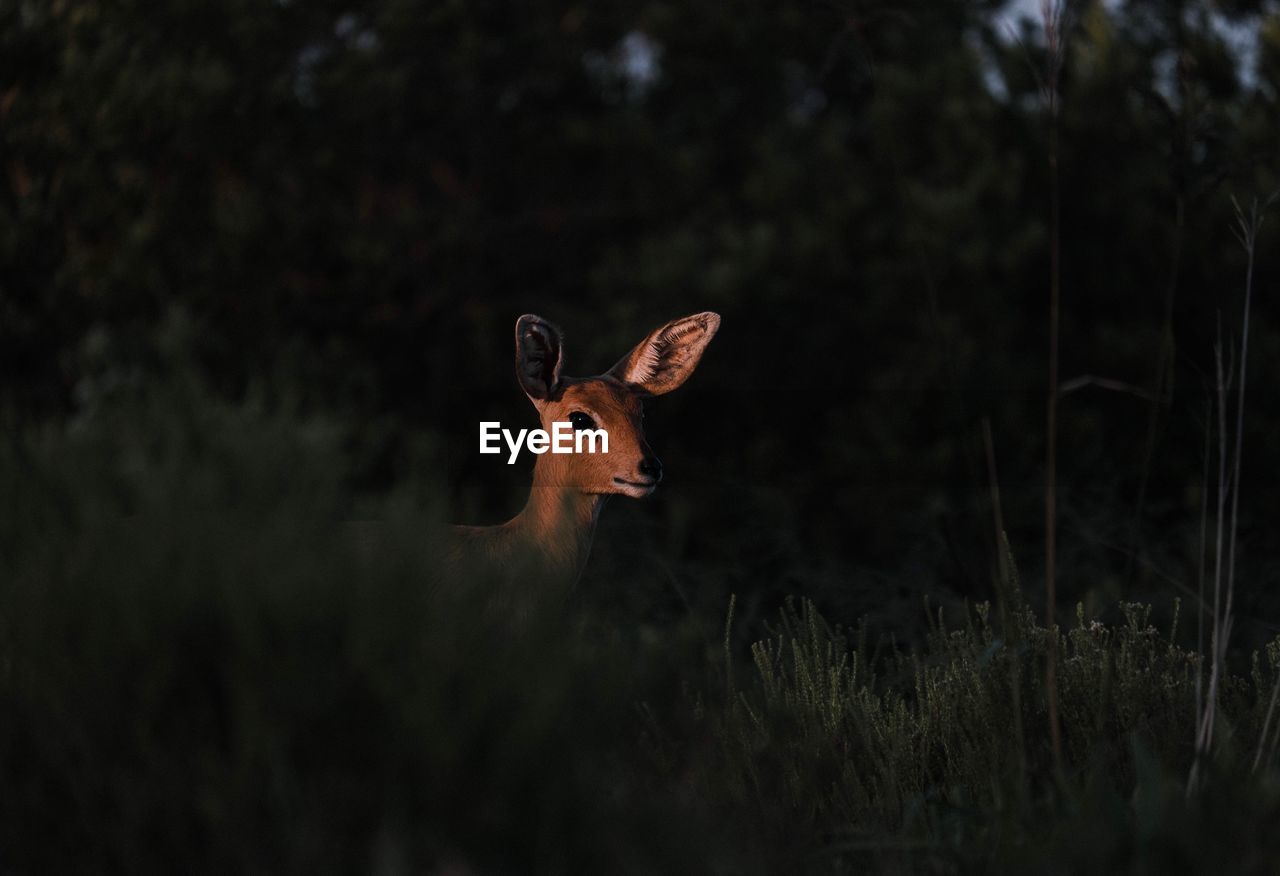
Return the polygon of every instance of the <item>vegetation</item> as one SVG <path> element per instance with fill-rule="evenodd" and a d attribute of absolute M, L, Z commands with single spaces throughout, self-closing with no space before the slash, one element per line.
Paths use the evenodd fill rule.
<path fill-rule="evenodd" d="M 382 549 L 373 553 L 342 537 L 341 455 L 324 425 L 266 412 L 261 401 L 235 408 L 207 400 L 187 382 L 160 393 L 127 393 L 66 434 L 28 434 L 5 442 L 0 477 L 6 506 L 0 535 L 0 766 L 6 789 L 0 808 L 0 863 L 10 872 L 163 871 L 390 872 L 445 867 L 455 860 L 476 872 L 627 867 L 641 873 L 669 868 L 697 822 L 673 822 L 654 799 L 627 789 L 644 776 L 639 757 L 627 751 L 632 707 L 619 653 L 586 645 L 562 617 L 546 618 L 517 639 L 464 591 L 436 592 L 430 538 L 434 521 L 404 494 L 369 505 L 386 528 Z"/>
<path fill-rule="evenodd" d="M 1041 671 L 1051 636 L 1023 606 L 1011 606 L 1003 622 L 994 624 L 989 605 L 978 605 L 963 628 L 947 630 L 940 615 L 923 648 L 907 652 L 891 648 L 877 660 L 862 636 L 853 648 L 842 630 L 828 626 L 810 603 L 788 604 L 773 636 L 752 645 L 756 676 L 723 708 L 703 718 L 714 727 L 721 750 L 707 793 L 730 793 L 771 834 L 800 831 L 809 850 L 837 862 L 919 867 L 926 864 L 1027 866 L 1075 872 L 1085 865 L 1105 870 L 1158 868 L 1167 855 L 1211 864 L 1217 840 L 1198 828 L 1182 836 L 1150 836 L 1192 819 L 1199 800 L 1184 801 L 1176 772 L 1190 762 L 1197 657 L 1149 625 L 1151 608 L 1127 603 L 1122 624 L 1111 627 L 1078 613 L 1076 627 L 1057 635 L 1061 662 L 1058 689 L 1067 757 L 1065 773 L 1056 775 L 1047 734 L 1047 699 Z M 1280 638 L 1257 663 L 1252 683 L 1233 677 L 1225 693 L 1224 711 L 1232 716 L 1232 736 L 1220 764 L 1235 762 L 1241 776 L 1260 740 L 1268 687 L 1280 668 Z M 1262 782 L 1241 780 L 1233 792 L 1261 795 L 1246 808 L 1259 827 L 1275 814 L 1274 776 Z M 1242 871 L 1264 870 L 1277 847 L 1250 837 Z M 1104 834 L 1105 844 L 1061 854 L 1071 828 Z M 1095 805 L 1104 807 L 1084 814 L 1072 811 Z"/>
<path fill-rule="evenodd" d="M 1049 184 L 1041 25 L 998 17 L 996 0 L 803 3 L 781 0 L 738 6 L 563 0 L 498 11 L 482 3 L 63 1 L 0 3 L 0 405 L 22 416 L 72 415 L 83 380 L 157 369 L 156 330 L 176 302 L 195 325 L 190 349 L 210 384 L 233 400 L 266 378 L 352 427 L 357 470 L 368 487 L 392 484 L 420 431 L 437 434 L 452 520 L 491 523 L 518 507 L 525 482 L 474 450 L 478 421 L 530 422 L 507 366 L 515 317 L 537 311 L 567 330 L 574 374 L 605 370 L 638 333 L 682 313 L 714 308 L 726 322 L 690 396 L 673 397 L 650 413 L 651 440 L 679 489 L 627 524 L 670 532 L 694 520 L 703 536 L 653 544 L 665 563 L 716 569 L 716 580 L 688 591 L 708 617 L 739 592 L 741 616 L 759 621 L 791 590 L 902 626 L 916 623 L 918 599 L 990 601 L 993 547 L 980 423 L 990 420 L 1011 540 L 1029 581 L 1042 579 Z M 1245 203 L 1280 186 L 1274 161 L 1280 40 L 1274 9 L 1258 0 L 1100 3 L 1072 0 L 1058 88 L 1061 265 L 1060 378 L 1070 388 L 1058 407 L 1058 558 L 1065 611 L 1167 594 L 1169 577 L 1194 586 L 1205 385 L 1213 386 L 1217 315 L 1236 338 L 1244 257 L 1232 234 L 1232 193 Z M 1280 511 L 1275 403 L 1259 395 L 1246 422 L 1252 501 L 1240 510 L 1241 543 L 1261 545 Z M 1280 382 L 1275 278 L 1278 222 L 1259 236 L 1250 382 L 1258 388 Z M 1236 633 L 1256 645 L 1269 636 L 1247 619 L 1280 617 L 1273 591 L 1245 586 Z M 1241 552 L 1241 581 L 1265 580 L 1270 560 Z M 756 599 L 758 569 L 778 587 Z M 881 600 L 883 579 L 912 592 Z"/>
<path fill-rule="evenodd" d="M 1171 860 L 1228 861 L 1242 872 L 1263 872 L 1280 852 L 1272 825 L 1280 810 L 1275 734 L 1262 741 L 1267 700 L 1280 673 L 1280 638 L 1255 656 L 1251 674 L 1224 677 L 1218 744 L 1200 793 L 1184 795 L 1193 748 L 1198 655 L 1182 645 L 1181 617 L 1158 632 L 1149 606 L 1125 605 L 1116 625 L 1086 618 L 1053 633 L 1038 624 L 1011 579 L 998 605 L 979 604 L 949 627 L 943 610 L 926 609 L 932 629 L 916 647 L 827 623 L 809 600 L 791 601 L 747 653 L 732 618 L 721 644 L 690 619 L 664 627 L 620 627 L 585 593 L 572 607 L 547 609 L 518 628 L 487 610 L 486 594 L 434 577 L 429 482 L 409 477 L 396 492 L 355 497 L 345 485 L 341 430 L 260 395 L 239 406 L 211 399 L 188 371 L 163 386 L 111 390 L 69 430 L 13 429 L 0 457 L 0 762 L 7 793 L 0 797 L 0 863 L 13 872 L 182 869 L 335 872 L 458 868 L 465 872 L 841 871 L 869 866 L 915 872 L 1034 866 L 1159 869 Z M 1057 775 L 1047 746 L 1042 665 L 1050 635 L 1059 637 L 1059 695 L 1068 763 Z M 351 515 L 379 521 L 382 536 L 375 551 L 341 535 Z"/>
<path fill-rule="evenodd" d="M 429 872 L 1274 871 L 1280 815 L 1280 601 L 1272 522 L 1280 518 L 1280 337 L 1276 133 L 1280 128 L 1280 11 L 1272 0 L 1071 0 L 1044 24 L 1012 17 L 998 0 L 530 3 L 249 0 L 11 0 L 0 10 L 0 872 Z M 496 523 L 525 500 L 528 472 L 475 452 L 478 422 L 533 423 L 510 369 L 513 320 L 537 311 L 567 330 L 570 374 L 599 372 L 644 329 L 704 308 L 723 314 L 724 326 L 690 386 L 651 409 L 645 431 L 669 476 L 650 502 L 611 501 L 574 601 L 511 624 L 487 580 L 443 580 L 433 538 L 442 522 Z"/>

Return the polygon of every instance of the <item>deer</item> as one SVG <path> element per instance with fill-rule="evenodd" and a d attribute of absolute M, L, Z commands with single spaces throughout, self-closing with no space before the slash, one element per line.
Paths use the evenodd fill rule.
<path fill-rule="evenodd" d="M 538 315 L 524 314 L 515 323 L 515 367 L 517 382 L 535 408 L 543 430 L 551 433 L 556 423 L 568 423 L 573 430 L 602 429 L 607 433 L 607 453 L 543 453 L 536 458 L 529 497 L 523 509 L 504 524 L 489 526 L 456 525 L 449 528 L 447 560 L 452 567 L 509 581 L 533 578 L 559 585 L 563 593 L 577 584 L 590 553 L 596 525 L 604 505 L 611 495 L 643 498 L 653 494 L 663 476 L 663 466 L 644 438 L 642 402 L 677 389 L 690 377 L 720 325 L 719 314 L 703 312 L 670 321 L 654 330 L 611 368 L 596 377 L 576 378 L 563 375 L 564 343 L 560 329 Z"/>

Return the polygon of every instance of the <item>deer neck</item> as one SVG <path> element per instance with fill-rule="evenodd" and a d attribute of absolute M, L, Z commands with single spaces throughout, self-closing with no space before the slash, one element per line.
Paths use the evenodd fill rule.
<path fill-rule="evenodd" d="M 535 549 L 545 562 L 550 574 L 571 584 L 576 582 L 588 558 L 598 518 L 607 496 L 588 494 L 565 485 L 550 465 L 544 464 L 548 454 L 539 457 L 534 469 L 533 484 L 526 507 L 507 525 L 520 534 L 522 540 Z"/>

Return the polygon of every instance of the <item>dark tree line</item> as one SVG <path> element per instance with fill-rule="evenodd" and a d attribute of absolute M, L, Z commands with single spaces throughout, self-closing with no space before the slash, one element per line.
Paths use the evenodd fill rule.
<path fill-rule="evenodd" d="M 991 0 L 743 4 L 404 2 L 8 2 L 0 12 L 0 398 L 10 420 L 67 416 L 118 384 L 147 380 L 171 367 L 175 312 L 188 324 L 177 343 L 218 392 L 237 398 L 257 384 L 348 421 L 361 482 L 376 486 L 398 477 L 411 435 L 434 432 L 459 516 L 496 521 L 526 488 L 521 474 L 474 452 L 477 421 L 528 417 L 511 375 L 510 330 L 517 314 L 538 311 L 566 329 L 570 372 L 604 370 L 641 330 L 696 309 L 720 310 L 725 326 L 690 391 L 653 408 L 649 433 L 677 484 L 659 504 L 622 511 L 618 526 L 637 527 L 661 514 L 667 555 L 729 572 L 702 597 L 719 605 L 727 588 L 806 586 L 864 607 L 921 589 L 988 597 L 993 540 L 981 422 L 990 419 L 1011 545 L 1032 577 L 1039 549 L 1047 283 L 1047 129 L 1040 83 L 1044 48 L 1033 21 L 1011 34 Z M 1273 2 L 1073 2 L 1062 83 L 1062 375 L 1082 387 L 1062 398 L 1063 599 L 1169 590 L 1165 577 L 1192 580 L 1206 395 L 1218 322 L 1237 334 L 1245 257 L 1230 234 L 1231 193 L 1244 200 L 1278 186 L 1280 13 Z M 1275 220 L 1259 238 L 1244 542 L 1252 584 L 1241 613 L 1275 617 L 1266 522 L 1277 516 L 1279 338 Z M 1230 33 L 1256 36 L 1257 54 L 1242 52 Z"/>

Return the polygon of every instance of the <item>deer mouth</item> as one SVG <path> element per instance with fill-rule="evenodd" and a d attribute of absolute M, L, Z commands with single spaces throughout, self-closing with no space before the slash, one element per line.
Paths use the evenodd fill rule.
<path fill-rule="evenodd" d="M 638 482 L 628 480 L 615 476 L 613 479 L 614 484 L 622 488 L 622 492 L 628 496 L 637 497 L 647 496 L 655 490 L 658 482 L 656 479 L 650 479 Z"/>

